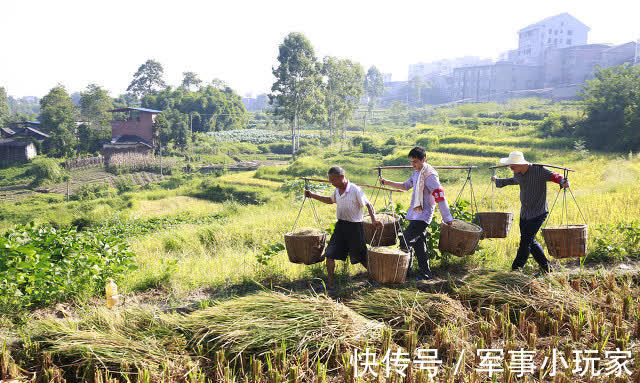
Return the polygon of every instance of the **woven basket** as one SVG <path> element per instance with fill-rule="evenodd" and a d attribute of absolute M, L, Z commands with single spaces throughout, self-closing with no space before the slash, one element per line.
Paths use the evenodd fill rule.
<path fill-rule="evenodd" d="M 323 251 L 326 243 L 326 232 L 318 235 L 295 235 L 292 233 L 288 233 L 284 235 L 285 241 L 285 245 L 289 260 L 293 263 L 309 265 L 323 261 L 324 259 Z"/>
<path fill-rule="evenodd" d="M 459 224 L 463 224 L 468 228 L 462 229 L 442 223 L 440 227 L 439 249 L 457 256 L 463 256 L 473 254 L 482 235 L 482 228 L 479 226 L 459 220 L 454 220 L 454 225 Z"/>
<path fill-rule="evenodd" d="M 381 212 L 383 213 L 378 213 L 378 219 L 381 216 L 386 216 L 391 218 L 392 222 L 383 223 L 383 228 L 376 231 L 376 229 L 372 223 L 367 221 L 368 216 L 363 222 L 366 243 L 376 246 L 391 246 L 395 244 L 397 235 L 396 233 L 400 231 L 399 221 L 400 217 L 396 214 Z M 373 237 L 375 232 L 375 238 Z"/>
<path fill-rule="evenodd" d="M 370 276 L 376 281 L 380 283 L 404 283 L 406 278 L 410 257 L 409 253 L 403 252 L 398 254 L 397 249 L 385 249 L 384 247 L 368 248 L 368 257 L 367 266 Z"/>
<path fill-rule="evenodd" d="M 549 253 L 555 258 L 560 258 L 583 257 L 586 253 L 588 234 L 588 229 L 587 225 L 567 225 L 553 227 L 543 228 L 542 233 Z"/>
<path fill-rule="evenodd" d="M 477 214 L 479 225 L 483 229 L 482 238 L 506 238 L 512 225 L 514 216 L 512 213 L 504 212 L 478 212 Z"/>

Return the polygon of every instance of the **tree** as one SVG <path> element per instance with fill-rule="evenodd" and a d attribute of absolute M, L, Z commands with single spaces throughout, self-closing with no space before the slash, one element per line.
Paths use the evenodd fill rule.
<path fill-rule="evenodd" d="M 183 72 L 183 80 L 181 85 L 184 89 L 191 90 L 191 86 L 199 87 L 202 82 L 198 77 L 196 73 L 194 72 Z"/>
<path fill-rule="evenodd" d="M 39 119 L 43 130 L 52 136 L 46 142 L 45 149 L 54 155 L 59 156 L 67 156 L 73 154 L 75 148 L 77 144 L 75 118 L 77 114 L 77 109 L 71 98 L 63 85 L 58 85 L 50 90 L 50 92 L 40 100 L 40 107 L 41 113 Z"/>
<path fill-rule="evenodd" d="M 326 112 L 326 122 L 329 128 L 332 143 L 334 139 L 334 132 L 338 121 L 342 122 L 342 133 L 341 138 L 344 139 L 345 134 L 344 130 L 345 122 L 352 118 L 363 94 L 363 85 L 364 73 L 362 67 L 358 64 L 346 59 L 340 59 L 328 56 L 324 58 L 321 72 L 325 79 L 325 83 L 323 88 Z"/>
<path fill-rule="evenodd" d="M 364 91 L 367 98 L 368 110 L 370 117 L 373 112 L 378 98 L 384 93 L 384 80 L 382 75 L 378 69 L 374 66 L 371 66 L 368 70 L 364 80 Z M 363 131 L 366 126 L 366 115 L 363 124 L 364 124 Z"/>
<path fill-rule="evenodd" d="M 298 134 L 299 134 L 299 121 L 311 121 L 317 118 L 322 109 L 322 99 L 321 86 L 322 80 L 319 74 L 317 61 L 310 41 L 301 33 L 294 32 L 289 34 L 279 47 L 278 66 L 271 71 L 276 79 L 272 86 L 269 96 L 270 104 L 274 105 L 276 114 L 282 116 L 291 124 L 292 140 L 292 156 L 295 157 L 296 150 L 299 146 Z"/>
<path fill-rule="evenodd" d="M 163 66 L 159 62 L 152 60 L 148 60 L 139 67 L 127 89 L 127 91 L 133 92 L 136 96 L 141 97 L 151 94 L 158 90 L 166 87 L 166 84 L 163 78 L 164 74 Z"/>
<path fill-rule="evenodd" d="M 412 97 L 414 100 L 415 106 L 422 106 L 422 93 L 421 95 L 422 90 L 425 86 L 423 78 L 420 76 L 416 75 L 409 81 L 412 95 Z"/>
<path fill-rule="evenodd" d="M 11 113 L 10 107 L 8 102 L 8 98 L 4 87 L 0 87 L 0 127 L 4 126 L 5 123 L 9 120 Z"/>
<path fill-rule="evenodd" d="M 640 150 L 640 67 L 626 64 L 597 70 L 593 79 L 586 82 L 582 94 L 584 101 L 585 120 L 578 129 L 578 134 L 585 137 L 591 147 L 595 149 L 602 149 L 619 151 Z"/>
<path fill-rule="evenodd" d="M 81 92 L 79 101 L 81 118 L 84 120 L 89 121 L 92 128 L 103 132 L 109 130 L 111 117 L 109 110 L 113 108 L 113 101 L 106 90 L 95 84 L 90 84 L 85 91 Z"/>

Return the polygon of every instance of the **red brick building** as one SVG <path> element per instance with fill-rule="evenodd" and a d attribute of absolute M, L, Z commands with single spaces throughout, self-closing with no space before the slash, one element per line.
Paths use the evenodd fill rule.
<path fill-rule="evenodd" d="M 156 136 L 153 130 L 153 125 L 157 114 L 162 113 L 161 111 L 150 109 L 134 107 L 129 107 L 110 110 L 114 114 L 114 118 L 111 123 L 112 133 L 110 142 L 103 145 L 102 154 L 107 163 L 112 155 L 118 153 L 141 153 L 151 155 L 156 142 Z"/>

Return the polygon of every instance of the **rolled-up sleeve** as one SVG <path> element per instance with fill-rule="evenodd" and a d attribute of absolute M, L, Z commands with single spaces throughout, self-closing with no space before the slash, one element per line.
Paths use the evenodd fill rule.
<path fill-rule="evenodd" d="M 449 208 L 448 202 L 445 195 L 444 191 L 439 181 L 439 178 L 435 175 L 430 175 L 425 181 L 425 185 L 429 191 L 434 197 L 435 201 L 438 203 L 438 207 L 441 215 L 444 222 L 448 222 L 453 221 L 453 218 Z"/>
<path fill-rule="evenodd" d="M 501 188 L 508 185 L 516 185 L 517 183 L 515 179 L 516 178 L 511 177 L 511 178 L 502 179 L 498 178 L 496 180 L 496 187 Z"/>
<path fill-rule="evenodd" d="M 361 190 L 363 189 L 357 189 L 357 199 L 359 202 L 361 207 L 367 206 L 370 202 L 363 191 Z"/>
<path fill-rule="evenodd" d="M 410 177 L 410 178 L 403 183 L 404 189 L 408 190 L 409 189 L 413 187 L 413 176 Z"/>

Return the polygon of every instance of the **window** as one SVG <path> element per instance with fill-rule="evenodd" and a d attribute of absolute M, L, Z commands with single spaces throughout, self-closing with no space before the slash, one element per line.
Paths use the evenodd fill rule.
<path fill-rule="evenodd" d="M 570 37 L 572 34 L 572 30 L 568 30 L 567 33 Z"/>
<path fill-rule="evenodd" d="M 567 45 L 569 45 L 573 42 L 572 41 L 571 39 L 567 39 L 566 42 Z"/>

